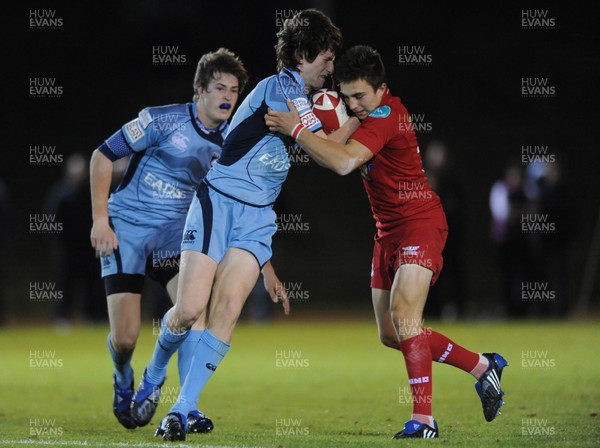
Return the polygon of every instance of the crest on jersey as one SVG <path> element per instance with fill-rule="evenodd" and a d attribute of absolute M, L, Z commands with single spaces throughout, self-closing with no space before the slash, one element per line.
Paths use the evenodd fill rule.
<path fill-rule="evenodd" d="M 189 138 L 180 132 L 175 132 L 171 137 L 170 139 L 172 144 L 178 148 L 182 150 L 183 150 L 187 149 Z"/>
<path fill-rule="evenodd" d="M 391 108 L 386 105 L 382 105 L 384 106 L 380 106 L 372 111 L 369 115 L 370 116 L 374 118 L 385 118 L 389 116 L 391 112 Z"/>

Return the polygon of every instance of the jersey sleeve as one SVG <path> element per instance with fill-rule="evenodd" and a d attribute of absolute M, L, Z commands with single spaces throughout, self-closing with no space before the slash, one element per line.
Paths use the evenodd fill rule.
<path fill-rule="evenodd" d="M 322 125 L 320 121 L 317 117 L 312 110 L 312 106 L 308 100 L 305 96 L 299 96 L 295 98 L 290 98 L 293 102 L 297 110 L 300 117 L 301 122 L 304 127 L 308 129 L 312 132 L 317 132 L 322 129 Z"/>
<path fill-rule="evenodd" d="M 289 99 L 293 102 L 300 117 L 301 122 L 303 126 L 313 132 L 317 132 L 322 129 L 322 124 L 315 114 L 313 113 L 311 104 L 304 92 L 304 88 L 287 76 L 275 77 L 272 88 L 276 90 L 273 92 L 278 99 L 273 106 L 269 105 L 272 109 L 282 111 L 288 111 L 286 100 Z"/>
<path fill-rule="evenodd" d="M 137 152 L 142 152 L 156 143 L 159 138 L 159 131 L 152 126 L 153 116 L 148 107 L 139 112 L 138 117 L 122 126 L 120 130 L 116 132 L 109 138 L 98 148 L 109 160 L 113 161 Z"/>
<path fill-rule="evenodd" d="M 397 132 L 398 122 L 390 112 L 387 116 L 381 117 L 370 115 L 364 120 L 356 131 L 352 135 L 350 139 L 357 141 L 366 147 L 375 155 L 388 143 Z"/>

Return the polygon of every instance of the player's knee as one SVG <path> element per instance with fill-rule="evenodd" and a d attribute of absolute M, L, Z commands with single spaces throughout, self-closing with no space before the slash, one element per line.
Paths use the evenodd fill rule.
<path fill-rule="evenodd" d="M 386 333 L 380 333 L 379 335 L 381 343 L 385 346 L 391 348 L 395 349 L 399 349 L 399 342 L 397 337 L 395 334 L 393 335 Z"/>
<path fill-rule="evenodd" d="M 130 351 L 134 349 L 137 341 L 138 333 L 128 332 L 113 334 L 111 342 L 115 350 L 120 353 L 126 352 Z"/>
<path fill-rule="evenodd" d="M 224 322 L 232 323 L 236 322 L 241 312 L 241 306 L 238 299 L 234 294 L 223 294 L 219 299 L 219 304 L 215 308 L 215 318 L 220 320 Z M 209 315 L 209 319 L 213 319 L 213 316 Z"/>
<path fill-rule="evenodd" d="M 202 314 L 202 310 L 195 305 L 191 304 L 187 305 L 175 306 L 176 311 L 170 320 L 170 328 L 179 332 L 191 328 L 194 323 Z"/>
<path fill-rule="evenodd" d="M 392 320 L 395 322 L 405 322 L 408 317 L 412 314 L 411 307 L 406 305 L 402 303 L 393 303 L 390 310 Z"/>

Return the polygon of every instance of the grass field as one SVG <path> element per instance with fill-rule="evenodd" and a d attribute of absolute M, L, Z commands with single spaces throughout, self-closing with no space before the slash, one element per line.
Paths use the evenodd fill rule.
<path fill-rule="evenodd" d="M 182 446 L 234 447 L 369 447 L 420 446 L 469 447 L 490 446 L 579 447 L 600 446 L 600 363 L 597 355 L 598 325 L 593 323 L 466 323 L 432 326 L 476 351 L 499 351 L 511 362 L 503 377 L 506 404 L 502 415 L 490 424 L 484 420 L 472 377 L 450 366 L 434 364 L 434 414 L 440 427 L 440 439 L 427 441 L 390 440 L 411 415 L 406 375 L 401 354 L 379 345 L 373 321 L 328 322 L 296 322 L 259 325 L 242 324 L 237 328 L 232 349 L 202 395 L 200 407 L 215 421 L 215 431 L 206 435 L 190 435 Z M 149 426 L 127 432 L 112 415 L 111 365 L 105 345 L 107 327 L 80 327 L 67 334 L 56 333 L 52 327 L 9 327 L 1 330 L 0 446 L 87 446 L 91 447 L 174 446 L 152 436 L 158 421 L 167 412 L 178 392 L 177 362 L 172 362 L 158 413 Z M 143 329 L 133 362 L 137 380 L 150 356 L 154 341 L 153 328 L 149 326 Z"/>

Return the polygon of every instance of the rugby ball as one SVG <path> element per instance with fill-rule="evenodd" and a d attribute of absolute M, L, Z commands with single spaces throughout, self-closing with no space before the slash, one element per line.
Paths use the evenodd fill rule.
<path fill-rule="evenodd" d="M 313 112 L 321 122 L 324 132 L 328 134 L 340 128 L 349 118 L 343 101 L 340 97 L 337 91 L 329 89 L 321 89 L 312 95 Z"/>

